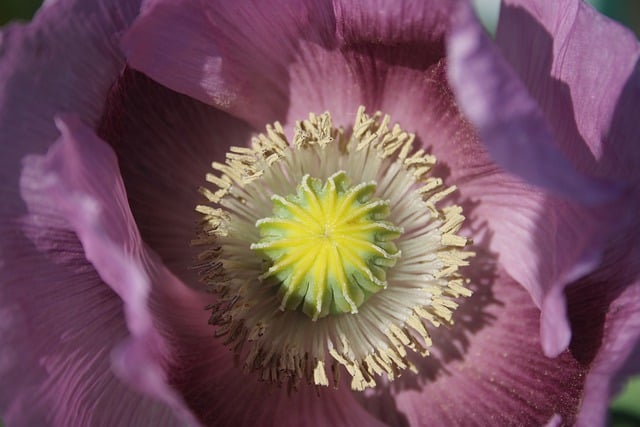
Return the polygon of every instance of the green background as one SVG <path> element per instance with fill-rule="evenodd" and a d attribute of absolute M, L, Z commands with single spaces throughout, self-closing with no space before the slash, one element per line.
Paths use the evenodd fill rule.
<path fill-rule="evenodd" d="M 624 391 L 611 405 L 611 417 L 612 425 L 616 427 L 640 427 L 640 376 L 629 381 Z M 606 14 L 635 30 L 636 34 L 640 34 L 640 0 L 589 0 L 593 5 Z M 12 20 L 29 20 L 42 0 L 0 0 L 0 25 Z M 488 26 L 495 25 L 495 0 L 476 0 L 475 2 Z M 544 0 L 548 2 L 557 0 Z M 0 420 L 0 427 L 3 425 Z"/>

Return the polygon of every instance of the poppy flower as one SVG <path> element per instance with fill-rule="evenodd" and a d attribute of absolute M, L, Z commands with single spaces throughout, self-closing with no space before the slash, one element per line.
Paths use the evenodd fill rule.
<path fill-rule="evenodd" d="M 638 269 L 638 123 L 633 114 L 640 105 L 639 44 L 632 34 L 579 1 L 505 0 L 495 40 L 486 35 L 466 1 L 220 1 L 170 0 L 85 2 L 62 0 L 45 4 L 31 23 L 4 29 L 0 62 L 0 108 L 2 179 L 0 286 L 2 417 L 10 425 L 438 425 L 604 424 L 608 400 L 628 374 L 638 370 L 640 325 Z"/>

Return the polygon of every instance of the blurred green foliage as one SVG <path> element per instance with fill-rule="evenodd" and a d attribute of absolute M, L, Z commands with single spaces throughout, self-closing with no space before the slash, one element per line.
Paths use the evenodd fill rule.
<path fill-rule="evenodd" d="M 611 425 L 615 427 L 640 427 L 640 375 L 631 380 L 623 391 L 611 405 L 610 418 Z M 640 0 L 587 0 L 602 12 L 635 30 L 636 34 L 640 35 Z M 12 20 L 29 20 L 33 15 L 41 3 L 41 0 L 0 0 L 0 26 Z M 483 0 L 477 1 L 482 6 Z M 0 419 L 0 427 L 4 426 Z"/>
<path fill-rule="evenodd" d="M 29 20 L 42 2 L 41 0 L 0 0 L 0 26 L 11 20 Z"/>
<path fill-rule="evenodd" d="M 611 425 L 615 427 L 640 427 L 640 375 L 630 380 L 626 387 L 614 401 L 611 405 L 610 410 L 610 417 Z"/>
<path fill-rule="evenodd" d="M 634 30 L 639 37 L 640 35 L 640 0 L 587 0 L 591 3 L 599 10 L 606 15 L 615 19 Z"/>

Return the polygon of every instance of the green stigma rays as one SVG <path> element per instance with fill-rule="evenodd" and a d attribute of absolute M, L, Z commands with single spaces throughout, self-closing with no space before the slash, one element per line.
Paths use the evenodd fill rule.
<path fill-rule="evenodd" d="M 268 266 L 261 279 L 275 284 L 278 288 L 281 310 L 294 310 L 299 309 L 313 320 L 327 316 L 345 313 L 357 313 L 359 308 L 369 297 L 387 286 L 386 269 L 395 265 L 400 252 L 392 241 L 402 234 L 403 230 L 385 220 L 389 214 L 389 202 L 374 197 L 376 186 L 374 181 L 351 186 L 345 171 L 340 171 L 330 176 L 325 183 L 308 175 L 304 175 L 294 194 L 283 197 L 279 195 L 272 196 L 273 216 L 257 220 L 256 225 L 260 233 L 260 240 L 250 248 L 265 258 Z"/>

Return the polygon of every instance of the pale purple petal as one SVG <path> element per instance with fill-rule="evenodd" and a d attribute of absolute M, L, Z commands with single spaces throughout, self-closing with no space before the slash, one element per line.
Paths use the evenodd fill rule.
<path fill-rule="evenodd" d="M 82 256 L 82 248 L 71 232 L 64 230 L 54 230 L 60 241 L 66 237 L 66 250 L 63 261 L 53 262 L 43 254 L 34 251 L 30 241 L 13 239 L 12 255 L 3 256 L 3 260 L 14 265 L 21 263 L 22 267 L 13 267 L 11 273 L 3 272 L 0 294 L 0 340 L 3 350 L 0 359 L 0 405 L 3 421 L 8 425 L 110 425 L 122 423 L 134 425 L 173 425 L 178 421 L 166 406 L 136 393 L 118 379 L 110 370 L 110 352 L 128 333 L 122 310 L 122 302 L 101 280 Z"/>
<path fill-rule="evenodd" d="M 27 213 L 20 195 L 21 158 L 27 153 L 43 152 L 59 135 L 52 117 L 60 111 L 79 111 L 89 123 L 96 122 L 101 113 L 104 96 L 125 62 L 118 52 L 117 33 L 127 26 L 137 12 L 138 2 L 105 0 L 100 2 L 60 1 L 42 8 L 28 26 L 13 25 L 2 29 L 0 56 L 0 156 L 2 160 L 0 219 L 1 247 L 0 281 L 3 355 L 0 364 L 2 379 L 1 408 L 9 425 L 115 424 L 118 420 L 137 425 L 175 422 L 170 410 L 163 405 L 138 395 L 120 382 L 109 370 L 109 351 L 127 335 L 120 299 L 101 280 L 85 259 L 80 244 L 65 222 L 51 216 L 51 206 L 34 201 L 38 208 L 34 215 L 22 218 Z M 30 196 L 38 198 L 25 187 Z"/>
<path fill-rule="evenodd" d="M 382 426 L 379 422 L 360 406 L 346 383 L 337 390 L 322 388 L 318 389 L 301 384 L 298 390 L 293 392 L 284 387 L 278 387 L 262 382 L 256 373 L 246 374 L 234 360 L 234 353 L 219 340 L 213 336 L 212 327 L 206 323 L 209 315 L 205 310 L 197 310 L 188 298 L 171 298 L 171 294 L 166 294 L 157 309 L 162 311 L 161 321 L 165 330 L 173 332 L 171 339 L 177 351 L 171 371 L 172 383 L 204 425 L 249 427 L 262 424 L 294 427 L 308 424 L 312 420 L 314 425 L 325 425 Z"/>
<path fill-rule="evenodd" d="M 317 425 L 360 425 L 382 427 L 380 423 L 358 404 L 354 395 L 345 383 L 339 390 L 314 388 L 301 384 L 299 391 L 293 392 L 285 387 L 279 388 L 261 381 L 256 374 L 246 374 L 236 362 L 233 352 L 218 339 L 213 336 L 213 329 L 207 321 L 211 313 L 201 308 L 206 301 L 202 296 L 188 290 L 165 270 L 156 268 L 152 273 L 155 289 L 151 296 L 153 309 L 160 329 L 167 335 L 174 352 L 169 373 L 172 385 L 183 397 L 187 405 L 204 425 L 250 427 L 263 422 L 274 425 L 293 427 L 308 424 L 310 419 Z"/>
<path fill-rule="evenodd" d="M 596 170 L 599 174 L 625 179 L 639 179 L 640 161 L 635 143 L 640 137 L 640 124 L 635 113 L 640 105 L 639 69 L 640 44 L 633 33 L 619 24 L 601 15 L 583 1 L 569 0 L 536 3 L 520 0 L 506 0 L 503 6 L 495 40 L 504 55 L 525 84 L 528 90 L 546 112 L 557 142 L 564 152 L 570 154 L 584 170 Z"/>
<path fill-rule="evenodd" d="M 112 356 L 114 371 L 139 390 L 163 400 L 189 423 L 237 426 L 266 422 L 281 425 L 376 425 L 375 416 L 393 425 L 407 420 L 419 425 L 451 421 L 556 424 L 574 422 L 584 386 L 587 393 L 578 420 L 601 416 L 612 389 L 609 378 L 632 359 L 631 350 L 638 337 L 637 292 L 624 280 L 591 320 L 575 307 L 589 307 L 566 284 L 591 271 L 600 259 L 607 215 L 549 195 L 495 167 L 470 125 L 461 118 L 445 77 L 444 38 L 451 1 L 385 3 L 377 1 L 272 3 L 177 1 L 147 1 L 144 15 L 123 42 L 134 67 L 169 87 L 237 116 L 239 120 L 170 91 L 127 69 L 106 98 L 106 91 L 124 66 L 114 47 L 113 28 L 77 44 L 94 48 L 109 39 L 105 65 L 96 59 L 85 69 L 74 62 L 54 73 L 73 77 L 71 81 L 96 74 L 92 64 L 104 65 L 90 89 L 59 82 L 71 94 L 68 107 L 63 93 L 35 113 L 43 125 L 23 130 L 25 106 L 12 113 L 9 106 L 23 95 L 0 82 L 0 127 L 11 129 L 0 148 L 8 179 L 0 185 L 9 202 L 2 221 L 2 260 L 15 247 L 23 248 L 11 256 L 39 261 L 51 279 L 49 294 L 18 291 L 18 280 L 47 289 L 47 278 L 30 280 L 25 269 L 2 270 L 0 304 L 3 344 L 28 352 L 30 343 L 18 334 L 31 319 L 18 317 L 25 312 L 48 321 L 53 317 L 35 310 L 52 300 L 84 308 L 84 297 L 98 301 L 82 314 L 94 328 L 90 338 L 64 323 L 44 328 L 32 359 L 18 361 L 18 351 L 0 362 L 1 383 L 24 385 L 17 396 L 0 394 L 0 401 L 18 425 L 39 396 L 30 424 L 70 424 L 75 410 L 87 424 L 113 424 L 111 415 L 134 425 L 176 423 L 167 407 L 124 389 L 108 368 L 108 353 L 120 342 Z M 487 237 L 486 246 L 499 252 L 499 262 L 529 291 L 542 311 L 541 323 L 527 294 L 502 272 L 492 288 L 485 287 L 458 313 L 458 329 L 436 332 L 436 358 L 426 360 L 418 378 L 408 374 L 377 400 L 359 399 L 348 389 L 316 391 L 306 387 L 290 396 L 286 390 L 274 390 L 234 366 L 232 353 L 212 334 L 204 307 L 210 299 L 185 286 L 181 279 L 195 287 L 195 277 L 186 271 L 193 252 L 188 246 L 198 187 L 211 160 L 218 160 L 229 145 L 247 145 L 250 125 L 257 130 L 277 118 L 289 125 L 312 111 L 332 110 L 338 124 L 350 124 L 358 104 L 389 113 L 441 159 L 440 173 L 461 189 L 457 199 L 468 208 L 470 235 Z M 505 93 L 527 108 L 514 118 L 513 111 L 498 111 L 498 116 L 536 127 L 537 142 L 525 146 L 540 164 L 524 165 L 526 179 L 588 203 L 608 198 L 609 189 L 580 172 L 594 172 L 589 151 L 555 139 L 570 132 L 543 116 L 547 104 L 517 88 Z M 86 126 L 70 118 L 57 122 L 63 136 L 46 155 L 27 158 L 21 189 L 30 212 L 18 234 L 15 217 L 25 211 L 17 193 L 20 158 L 32 150 L 42 153 L 54 138 L 51 117 L 59 111 L 80 111 Z M 38 58 L 38 43 L 32 50 L 15 48 L 36 39 L 18 27 L 7 34 L 7 63 L 23 64 L 22 51 L 30 52 L 34 74 L 49 64 Z M 46 88 L 19 76 L 23 68 L 0 67 L 0 81 L 25 82 L 29 101 Z M 622 158 L 621 176 L 636 163 L 619 142 L 598 171 L 611 171 Z M 636 94 L 621 101 L 610 121 L 626 129 L 639 129 L 625 112 L 638 103 Z M 571 349 L 553 360 L 544 358 L 541 348 L 554 356 L 570 343 L 567 315 L 573 323 L 603 328 L 603 349 L 589 328 L 574 328 Z M 15 374 L 39 363 L 55 375 L 34 374 L 21 383 Z M 77 338 L 66 347 L 49 340 L 68 327 Z M 91 126 L 112 146 L 123 170 L 123 184 L 113 152 L 91 132 Z M 489 125 L 493 138 L 504 147 L 504 132 Z M 630 133 L 607 129 L 611 142 Z M 81 37 L 94 20 L 76 22 Z M 39 81 L 55 83 L 55 78 L 39 73 Z M 44 394 L 28 395 L 31 383 Z M 97 343 L 101 327 L 110 336 Z M 97 348 L 95 360 L 82 353 Z M 62 352 L 50 357 L 50 347 L 58 347 Z M 473 310 L 480 310 L 481 321 L 476 324 Z M 549 167 L 549 160 L 571 168 Z M 114 17 L 121 10 L 104 7 Z M 78 280 L 85 272 L 92 280 Z"/>
<path fill-rule="evenodd" d="M 469 187 L 477 187 L 477 196 L 486 188 L 477 212 L 480 217 L 486 218 L 495 234 L 492 246 L 500 255 L 502 264 L 530 293 L 542 311 L 541 327 L 542 343 L 548 355 L 555 356 L 566 348 L 571 337 L 570 327 L 567 319 L 563 289 L 568 284 L 591 271 L 599 262 L 605 247 L 606 236 L 629 219 L 619 213 L 625 211 L 624 202 L 590 207 L 570 201 L 572 200 L 593 204 L 619 195 L 619 187 L 583 175 L 571 166 L 557 147 L 538 106 L 493 46 L 468 7 L 461 7 L 455 33 L 450 41 L 451 64 L 450 72 L 460 105 L 472 121 L 479 129 L 482 138 L 492 156 L 499 155 L 498 162 L 529 183 L 506 180 L 507 188 L 488 187 L 491 177 L 483 177 L 470 183 Z M 528 184 L 544 185 L 553 192 L 563 194 L 568 200 L 536 190 Z"/>
<path fill-rule="evenodd" d="M 640 374 L 640 287 L 637 283 L 624 290 L 623 294 L 611 305 L 605 326 L 605 336 L 601 344 L 601 349 L 597 356 L 587 377 L 584 388 L 584 396 L 578 420 L 583 425 L 587 425 L 597 420 L 604 425 L 607 418 L 608 403 L 622 388 L 630 376 Z"/>
<path fill-rule="evenodd" d="M 446 15 L 452 6 L 447 2 L 403 2 L 393 6 L 375 1 L 291 4 L 249 8 L 245 2 L 225 4 L 207 3 L 202 10 L 197 2 L 184 1 L 178 4 L 160 1 L 150 3 L 146 12 L 124 39 L 124 47 L 132 66 L 171 88 L 218 107 L 246 120 L 259 130 L 266 124 L 278 118 L 290 124 L 312 112 L 331 111 L 341 124 L 351 122 L 359 105 L 375 108 L 381 90 L 385 87 L 384 70 L 390 66 L 415 67 L 414 63 L 437 62 L 444 54 L 444 33 L 448 24 Z M 192 42 L 188 50 L 175 42 L 178 38 L 163 29 L 168 25 Z M 243 37 L 230 37 L 240 33 Z"/>
<path fill-rule="evenodd" d="M 449 77 L 461 109 L 477 129 L 491 156 L 498 165 L 529 183 L 537 185 L 555 194 L 590 205 L 610 201 L 619 196 L 619 189 L 617 185 L 581 174 L 556 146 L 552 133 L 540 107 L 528 93 L 524 85 L 502 57 L 478 21 L 469 5 L 462 3 L 457 12 L 453 31 L 448 41 Z"/>
<path fill-rule="evenodd" d="M 56 122 L 62 137 L 51 147 L 46 156 L 31 155 L 25 159 L 25 167 L 21 181 L 22 193 L 33 221 L 44 212 L 57 218 L 76 234 L 82 245 L 85 257 L 93 265 L 101 279 L 112 288 L 124 302 L 124 314 L 131 337 L 119 345 L 114 361 L 125 359 L 127 364 L 114 363 L 114 371 L 134 388 L 158 399 L 172 407 L 190 424 L 196 424 L 191 414 L 185 409 L 179 396 L 168 386 L 165 368 L 169 350 L 156 330 L 147 307 L 151 284 L 144 268 L 141 242 L 127 204 L 126 194 L 120 179 L 115 155 L 106 145 L 95 137 L 91 130 L 74 118 L 58 118 Z M 36 245 L 60 245 L 45 226 L 30 235 Z"/>

